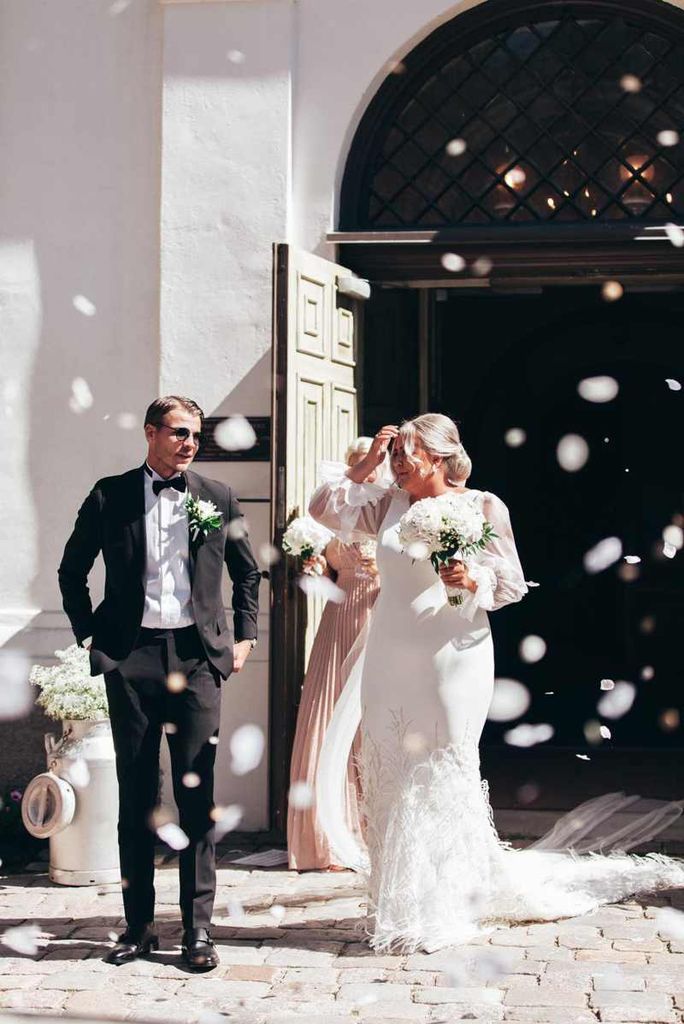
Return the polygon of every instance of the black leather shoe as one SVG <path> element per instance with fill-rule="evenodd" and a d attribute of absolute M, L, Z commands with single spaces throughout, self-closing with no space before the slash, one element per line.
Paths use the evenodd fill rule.
<path fill-rule="evenodd" d="M 182 958 L 193 970 L 210 970 L 216 968 L 219 964 L 219 957 L 215 946 L 206 928 L 186 929 L 183 934 L 182 945 Z"/>
<path fill-rule="evenodd" d="M 159 940 L 152 924 L 148 924 L 139 929 L 128 928 L 119 938 L 116 944 L 106 958 L 109 963 L 118 966 L 132 961 L 141 956 L 147 955 L 150 951 L 159 949 Z"/>

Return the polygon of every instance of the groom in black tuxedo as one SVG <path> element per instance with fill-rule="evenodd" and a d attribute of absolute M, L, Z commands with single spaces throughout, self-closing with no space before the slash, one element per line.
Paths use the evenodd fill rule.
<path fill-rule="evenodd" d="M 241 669 L 256 640 L 260 573 L 241 523 L 241 511 L 231 488 L 188 470 L 201 442 L 203 414 L 198 405 L 185 397 L 169 396 L 152 402 L 144 419 L 148 451 L 144 465 L 123 474 L 98 480 L 82 506 L 58 571 L 65 610 L 79 644 L 89 647 L 92 675 L 104 673 L 115 748 L 119 791 L 119 844 L 126 929 L 108 958 L 122 964 L 159 946 L 154 927 L 154 851 L 159 779 L 159 753 L 162 731 L 166 731 L 170 750 L 174 793 L 187 843 L 179 855 L 183 958 L 193 969 L 217 967 L 218 957 L 209 933 L 215 890 L 215 845 L 213 823 L 213 774 L 219 723 L 221 681 Z M 105 598 L 93 612 L 87 577 L 99 552 L 106 566 Z M 234 634 L 228 626 L 220 593 L 224 561 L 232 578 Z M 198 524 L 186 505 L 187 496 L 215 505 L 220 519 Z"/>

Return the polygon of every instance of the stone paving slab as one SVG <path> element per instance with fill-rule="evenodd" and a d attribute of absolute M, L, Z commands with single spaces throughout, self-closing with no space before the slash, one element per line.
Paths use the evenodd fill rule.
<path fill-rule="evenodd" d="M 221 967 L 207 975 L 189 973 L 180 960 L 176 865 L 168 856 L 157 870 L 158 921 L 162 950 L 118 969 L 104 962 L 112 933 L 123 929 L 121 898 L 116 887 L 67 888 L 51 884 L 44 874 L 0 878 L 0 936 L 7 928 L 35 922 L 45 934 L 35 954 L 27 957 L 0 945 L 0 1024 L 11 1024 L 13 1012 L 57 1019 L 68 1016 L 116 1021 L 158 1021 L 173 1024 L 367 1024 L 449 1024 L 460 1021 L 548 1024 L 684 1024 L 684 943 L 660 937 L 655 917 L 660 906 L 684 906 L 682 892 L 607 907 L 580 919 L 502 929 L 463 947 L 427 954 L 375 955 L 364 940 L 364 892 L 360 880 L 349 872 L 295 874 L 283 869 L 248 869 L 221 863 L 213 931 L 220 951 Z"/>

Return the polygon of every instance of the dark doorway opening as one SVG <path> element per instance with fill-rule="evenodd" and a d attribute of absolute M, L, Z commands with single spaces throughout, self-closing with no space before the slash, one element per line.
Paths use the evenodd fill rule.
<path fill-rule="evenodd" d="M 618 302 L 606 303 L 598 286 L 530 288 L 523 292 L 494 294 L 490 289 L 376 289 L 367 313 L 363 371 L 364 433 L 429 408 L 456 418 L 474 465 L 472 486 L 496 491 L 509 505 L 526 576 L 539 584 L 523 602 L 493 615 L 498 675 L 518 679 L 528 687 L 533 699 L 524 721 L 550 723 L 556 732 L 549 746 L 605 756 L 611 748 L 672 750 L 683 745 L 678 724 L 683 676 L 679 644 L 684 615 L 684 552 L 670 559 L 663 554 L 663 528 L 684 524 L 680 440 L 684 435 L 684 395 L 665 382 L 684 378 L 681 329 L 684 312 L 684 291 L 628 292 Z M 603 720 L 597 711 L 602 679 L 633 682 L 637 695 L 631 710 L 617 720 Z M 630 566 L 622 557 L 601 572 L 587 573 L 583 564 L 584 553 L 611 536 L 621 539 L 624 554 L 642 558 Z M 585 438 L 590 453 L 585 465 L 574 473 L 562 469 L 557 458 L 557 443 L 569 433 Z M 620 390 L 610 402 L 590 402 L 577 393 L 581 381 L 599 376 L 614 378 Z M 533 664 L 520 659 L 520 642 L 529 635 L 541 636 L 547 646 L 545 657 Z M 607 724 L 613 735 L 592 749 L 585 729 L 591 721 Z M 488 724 L 484 745 L 499 746 L 509 725 Z M 524 443 L 512 447 L 509 430 L 524 431 Z"/>

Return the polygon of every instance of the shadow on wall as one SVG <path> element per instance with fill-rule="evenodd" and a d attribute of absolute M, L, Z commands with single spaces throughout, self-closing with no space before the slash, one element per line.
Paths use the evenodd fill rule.
<path fill-rule="evenodd" d="M 3 371 L 17 383 L 17 408 L 24 418 L 16 450 L 21 452 L 5 482 L 5 517 L 11 513 L 10 496 L 19 494 L 27 513 L 16 529 L 14 564 L 7 558 L 3 570 L 2 592 L 4 607 L 43 609 L 4 645 L 25 652 L 32 661 L 48 661 L 53 650 L 72 642 L 63 621 L 55 571 L 78 508 L 97 477 L 121 471 L 141 458 L 141 415 L 158 385 L 159 345 L 158 340 L 161 74 L 162 12 L 157 0 L 133 0 L 125 9 L 106 0 L 75 0 L 67 7 L 26 0 L 3 10 L 0 50 L 4 164 L 7 169 L 0 206 L 3 249 L 8 240 L 22 240 L 33 247 L 36 280 L 30 309 L 26 300 L 14 318 L 14 346 Z M 47 728 L 44 716 L 36 710 L 26 721 L 0 724 L 0 782 L 24 782 L 45 764 L 41 734 Z"/>

